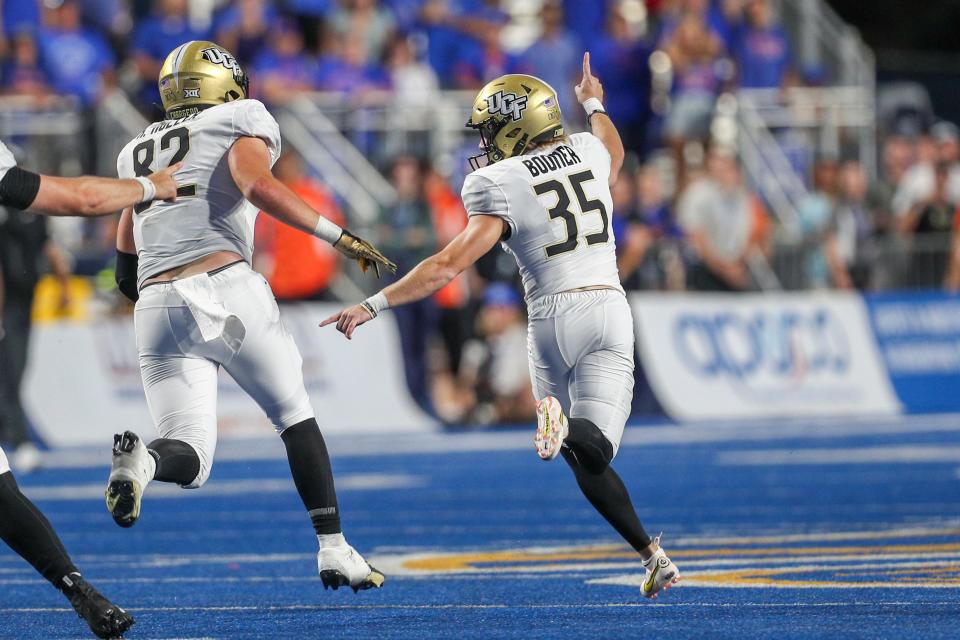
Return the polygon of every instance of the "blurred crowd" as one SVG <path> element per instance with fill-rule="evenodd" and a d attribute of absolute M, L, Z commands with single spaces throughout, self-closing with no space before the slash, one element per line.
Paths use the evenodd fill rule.
<path fill-rule="evenodd" d="M 8 0 L 2 3 L 0 90 L 9 95 L 28 96 L 40 107 L 52 96 L 69 96 L 89 114 L 110 91 L 123 90 L 147 119 L 159 119 L 155 80 L 166 53 L 188 39 L 213 39 L 231 50 L 251 76 L 254 96 L 277 107 L 306 91 L 331 92 L 359 107 L 385 98 L 400 111 L 429 103 L 444 89 L 475 90 L 502 73 L 531 73 L 554 85 L 571 130 L 586 126 L 572 91 L 585 48 L 606 90 L 604 104 L 623 136 L 630 159 L 613 189 L 613 221 L 622 280 L 627 289 L 746 291 L 763 288 L 765 273 L 776 272 L 783 288 L 883 288 L 910 286 L 960 288 L 960 263 L 953 238 L 960 198 L 960 144 L 954 124 L 929 122 L 909 130 L 884 129 L 878 172 L 841 153 L 819 153 L 804 180 L 810 191 L 797 208 L 798 227 L 788 243 L 767 203 L 750 186 L 733 148 L 712 143 L 718 96 L 738 88 L 778 90 L 831 84 L 828 70 L 801 66 L 772 0 L 204 0 Z M 396 310 L 409 389 L 420 405 L 449 423 L 494 423 L 526 420 L 533 412 L 525 361 L 525 318 L 513 260 L 497 248 L 433 299 Z M 371 158 L 397 192 L 396 202 L 383 208 L 370 234 L 404 271 L 448 242 L 466 223 L 458 192 L 463 170 L 443 171 L 422 147 L 411 145 Z M 338 289 L 339 256 L 324 244 L 262 216 L 258 222 L 256 263 L 282 300 L 335 300 L 351 294 Z M 78 274 L 101 275 L 110 270 L 115 226 L 110 222 L 61 228 L 56 235 Z M 296 153 L 287 152 L 276 165 L 276 174 L 311 204 L 339 223 L 351 224 L 351 211 Z M 0 222 L 0 246 L 7 230 Z"/>

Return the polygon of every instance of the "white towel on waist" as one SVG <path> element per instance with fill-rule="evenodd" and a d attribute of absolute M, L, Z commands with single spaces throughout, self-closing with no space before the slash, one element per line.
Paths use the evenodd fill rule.
<path fill-rule="evenodd" d="M 219 301 L 216 291 L 207 274 L 200 275 L 173 281 L 174 288 L 186 303 L 198 326 L 204 341 L 209 342 L 221 337 L 224 333 L 226 321 L 230 316 L 223 303 Z"/>

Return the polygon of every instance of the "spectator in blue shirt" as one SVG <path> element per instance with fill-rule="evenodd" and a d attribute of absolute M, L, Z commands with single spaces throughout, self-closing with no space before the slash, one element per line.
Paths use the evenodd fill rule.
<path fill-rule="evenodd" d="M 40 10 L 40 3 L 36 0 L 4 0 L 0 5 L 0 13 L 5 34 L 9 37 L 18 33 L 27 32 L 35 33 L 39 30 L 41 21 Z"/>
<path fill-rule="evenodd" d="M 2 72 L 3 92 L 8 94 L 25 95 L 32 96 L 39 102 L 49 96 L 50 92 L 46 76 L 39 64 L 39 54 L 36 42 L 31 31 L 22 31 L 14 36 L 12 43 L 11 54 L 3 66 Z"/>
<path fill-rule="evenodd" d="M 518 57 L 508 53 L 501 46 L 499 29 L 483 32 L 478 38 L 462 39 L 453 68 L 454 84 L 459 89 L 477 90 L 493 79 L 502 75 L 522 71 Z"/>
<path fill-rule="evenodd" d="M 92 106 L 114 83 L 114 56 L 106 41 L 97 33 L 82 27 L 79 6 L 75 0 L 66 0 L 59 7 L 48 9 L 45 16 L 46 27 L 39 38 L 42 66 L 55 92 L 74 96 L 86 107 Z"/>
<path fill-rule="evenodd" d="M 787 82 L 791 66 L 791 52 L 788 37 L 782 28 L 774 22 L 773 11 L 768 0 L 750 0 L 746 7 L 746 22 L 738 31 L 734 39 L 733 53 L 738 66 L 740 86 L 746 88 L 779 88 Z"/>
<path fill-rule="evenodd" d="M 580 42 L 592 42 L 598 35 L 602 33 L 607 22 L 608 18 L 610 0 L 594 0 L 590 1 L 578 0 L 563 0 L 565 26 L 573 32 Z"/>
<path fill-rule="evenodd" d="M 562 112 L 570 116 L 576 114 L 578 105 L 571 87 L 578 81 L 577 74 L 581 67 L 583 49 L 577 37 L 564 26 L 562 3 L 558 0 L 548 0 L 543 6 L 541 13 L 542 29 L 541 36 L 522 54 L 521 63 L 524 71 L 543 79 L 557 91 Z"/>
<path fill-rule="evenodd" d="M 157 92 L 156 88 L 159 72 L 163 62 L 170 51 L 187 41 L 207 39 L 207 33 L 193 28 L 188 19 L 188 0 L 154 0 L 154 14 L 143 19 L 138 26 L 132 39 L 134 59 L 142 84 L 138 99 L 145 108 L 157 102 Z"/>
<path fill-rule="evenodd" d="M 265 47 L 271 30 L 278 18 L 272 3 L 267 0 L 239 0 L 229 6 L 219 15 L 215 23 L 216 42 L 234 54 L 241 66 L 252 63 Z"/>
<path fill-rule="evenodd" d="M 270 46 L 258 55 L 253 65 L 260 90 L 266 101 L 275 104 L 281 104 L 294 96 L 297 92 L 313 90 L 318 68 L 316 63 L 305 51 L 303 37 L 295 24 L 287 19 L 280 19 L 270 33 Z"/>
<path fill-rule="evenodd" d="M 719 40 L 726 46 L 729 41 L 732 30 L 735 25 L 731 25 L 727 15 L 729 8 L 707 0 L 678 0 L 662 12 L 656 31 L 655 41 L 661 48 L 673 38 L 676 31 L 685 17 L 690 14 L 695 14 L 705 25 L 711 36 Z M 735 5 L 739 3 L 727 0 L 724 5 L 731 4 Z"/>
<path fill-rule="evenodd" d="M 337 40 L 332 52 L 321 59 L 316 77 L 316 85 L 320 90 L 339 92 L 360 100 L 372 91 L 389 89 L 389 79 L 385 69 L 379 65 L 370 63 L 366 57 L 366 47 L 362 41 L 348 37 L 342 37 Z"/>
<path fill-rule="evenodd" d="M 595 39 L 589 46 L 591 53 L 591 64 L 597 75 L 603 82 L 605 93 L 604 104 L 605 108 L 617 126 L 627 150 L 639 151 L 643 145 L 645 128 L 650 114 L 650 92 L 649 49 L 632 31 L 621 10 L 615 8 L 610 11 L 606 34 Z"/>
<path fill-rule="evenodd" d="M 396 22 L 397 30 L 402 33 L 407 33 L 415 29 L 417 25 L 421 11 L 426 0 L 384 0 L 383 4 L 388 7 Z"/>
<path fill-rule="evenodd" d="M 493 40 L 498 37 L 502 26 L 507 22 L 508 16 L 499 9 L 499 0 L 426 0 L 421 12 L 420 27 L 427 39 L 427 58 L 444 86 L 475 87 L 482 68 L 491 70 L 505 65 L 498 65 L 492 53 L 496 53 L 497 47 L 490 47 Z"/>

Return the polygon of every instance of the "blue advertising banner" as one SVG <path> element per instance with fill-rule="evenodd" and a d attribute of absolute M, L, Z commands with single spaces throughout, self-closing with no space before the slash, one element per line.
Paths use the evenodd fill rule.
<path fill-rule="evenodd" d="M 667 414 L 677 420 L 850 415 L 895 415 L 901 410 L 872 333 L 865 304 L 859 295 L 849 292 L 730 294 L 678 294 L 638 293 L 630 295 L 637 330 L 640 361 L 653 390 Z"/>
<path fill-rule="evenodd" d="M 960 297 L 933 291 L 874 294 L 865 296 L 871 324 L 883 359 L 895 391 L 907 412 L 916 413 L 954 411 L 960 410 Z"/>

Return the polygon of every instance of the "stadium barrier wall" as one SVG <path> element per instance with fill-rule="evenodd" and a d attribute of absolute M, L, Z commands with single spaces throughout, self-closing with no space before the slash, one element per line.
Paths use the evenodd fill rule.
<path fill-rule="evenodd" d="M 629 295 L 637 326 L 637 348 L 648 383 L 664 411 L 677 421 L 791 416 L 894 415 L 899 413 L 960 412 L 960 297 L 933 292 L 860 295 L 842 292 L 772 294 L 638 293 Z M 136 357 L 132 317 L 39 324 L 35 329 L 25 393 L 26 407 L 39 435 L 51 446 L 108 444 L 113 433 L 130 428 L 152 436 L 152 424 L 144 399 Z M 316 323 L 336 310 L 336 304 L 307 303 L 282 307 L 283 318 L 304 355 L 304 375 L 321 426 L 331 434 L 431 430 L 438 423 L 418 408 L 407 393 L 396 326 L 389 314 L 364 328 L 362 339 L 348 342 L 333 330 L 320 330 Z M 221 438 L 270 435 L 271 428 L 253 403 L 224 372 L 221 376 L 219 411 Z"/>
<path fill-rule="evenodd" d="M 871 328 L 867 304 L 858 294 L 839 292 L 786 294 L 672 294 L 638 293 L 631 296 L 638 336 L 638 350 L 648 381 L 665 412 L 676 420 L 695 420 L 797 416 L 890 415 L 903 411 Z"/>
<path fill-rule="evenodd" d="M 132 317 L 113 317 L 105 320 L 40 324 L 35 327 L 31 345 L 31 361 L 24 392 L 25 406 L 39 436 L 50 446 L 111 445 L 113 434 L 130 428 L 149 438 L 155 434 L 144 398 L 136 354 Z M 306 303 L 282 306 L 283 321 L 301 349 L 306 384 L 321 427 L 326 432 L 350 433 L 430 430 L 438 425 L 412 401 L 405 383 L 397 330 L 391 314 L 363 328 L 361 337 L 348 342 L 336 330 L 318 328 L 319 321 L 340 309 L 334 304 Z M 261 412 L 225 372 L 221 371 L 218 411 L 221 438 L 271 435 L 273 429 Z"/>
<path fill-rule="evenodd" d="M 947 295 L 939 292 L 907 292 L 869 295 L 865 299 L 869 312 L 872 332 L 876 338 L 885 368 L 896 392 L 906 411 L 913 413 L 948 412 L 960 411 L 960 297 Z"/>

